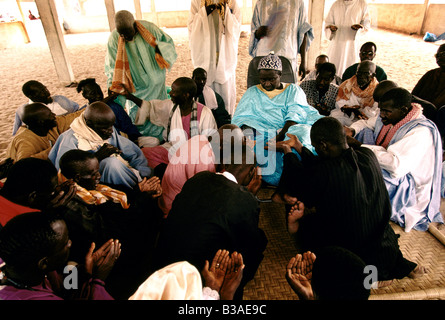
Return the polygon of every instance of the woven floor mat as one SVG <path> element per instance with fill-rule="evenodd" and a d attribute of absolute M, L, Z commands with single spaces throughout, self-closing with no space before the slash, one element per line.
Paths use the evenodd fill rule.
<path fill-rule="evenodd" d="M 422 232 L 413 230 L 407 234 L 398 225 L 390 223 L 396 233 L 400 234 L 399 243 L 401 250 L 406 258 L 418 264 L 426 267 L 429 271 L 426 275 L 416 279 L 405 278 L 400 280 L 396 280 L 388 287 L 372 290 L 370 300 L 412 300 L 445 299 L 445 246 L 430 232 Z M 284 205 L 273 203 L 261 203 L 260 226 L 265 232 L 269 242 L 264 253 L 264 258 L 253 280 L 248 283 L 244 291 L 244 300 L 298 300 L 298 296 L 292 291 L 285 278 L 285 268 L 290 258 L 298 253 L 293 241 L 287 232 L 285 219 L 286 213 Z M 261 189 L 258 195 L 260 199 L 269 198 L 273 194 L 273 189 Z"/>
<path fill-rule="evenodd" d="M 372 290 L 371 299 L 385 299 L 409 300 L 418 299 L 422 300 L 433 299 L 445 299 L 445 246 L 430 232 L 424 232 L 413 230 L 406 234 L 401 227 L 395 224 L 390 223 L 396 233 L 400 234 L 399 243 L 401 249 L 404 255 L 407 259 L 412 261 L 427 268 L 429 272 L 420 278 L 414 279 L 406 278 L 394 281 L 391 286 L 374 290 Z"/>
<path fill-rule="evenodd" d="M 287 231 L 285 216 L 286 217 L 284 205 L 275 203 L 262 203 L 259 226 L 265 231 L 268 240 L 268 244 L 264 253 L 264 258 L 258 269 L 254 279 L 249 282 L 244 290 L 244 300 L 294 300 L 299 298 L 292 290 L 285 279 L 285 272 L 286 266 L 291 257 L 296 255 L 297 253 L 294 243 Z M 261 189 L 258 194 L 259 199 L 270 198 L 274 190 L 269 189 Z"/>

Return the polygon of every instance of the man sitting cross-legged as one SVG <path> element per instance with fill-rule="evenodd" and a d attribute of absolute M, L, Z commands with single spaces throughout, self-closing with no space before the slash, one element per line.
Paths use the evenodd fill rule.
<path fill-rule="evenodd" d="M 196 97 L 196 101 L 206 106 L 211 109 L 216 122 L 218 128 L 225 124 L 229 124 L 231 121 L 231 115 L 227 112 L 223 98 L 209 86 L 206 85 L 207 79 L 207 72 L 202 68 L 197 68 L 193 71 L 192 78 L 196 83 L 197 87 Z"/>
<path fill-rule="evenodd" d="M 138 129 L 133 123 L 131 119 L 123 106 L 116 102 L 116 98 L 120 95 L 113 92 L 108 92 L 111 94 L 105 98 L 101 88 L 94 78 L 88 78 L 80 81 L 77 87 L 77 92 L 81 92 L 83 97 L 88 100 L 88 104 L 98 101 L 105 102 L 113 111 L 116 117 L 116 120 L 114 126 L 117 131 L 126 135 L 129 139 L 137 144 L 138 139 L 141 135 Z M 86 107 L 87 105 L 83 106 Z"/>
<path fill-rule="evenodd" d="M 83 257 L 81 265 L 77 265 L 76 270 L 71 270 L 68 276 L 66 272 L 69 254 L 72 242 L 66 225 L 62 218 L 52 212 L 28 212 L 12 218 L 0 231 L 0 263 L 4 264 L 1 271 L 2 275 L 0 282 L 0 300 L 114 300 L 106 290 L 104 282 L 120 256 L 121 248 L 118 240 L 111 239 L 101 247 L 91 244 L 87 254 Z"/>
<path fill-rule="evenodd" d="M 60 207 L 64 207 L 72 198 L 75 194 L 75 187 L 71 180 L 59 185 L 57 178 L 57 172 L 53 164 L 49 161 L 35 158 L 25 158 L 14 163 L 8 171 L 4 185 L 0 191 L 0 228 L 6 224 L 11 219 L 16 216 L 26 212 L 38 211 Z"/>
<path fill-rule="evenodd" d="M 161 216 L 156 199 L 160 194 L 160 180 L 156 176 L 139 183 L 138 187 L 124 192 L 99 183 L 100 177 L 99 162 L 93 153 L 77 149 L 73 149 L 66 152 L 60 159 L 59 181 L 73 180 L 76 187 L 76 195 L 67 205 L 63 215 L 71 234 L 74 244 L 71 251 L 71 260 L 78 261 L 85 255 L 91 242 L 101 244 L 111 238 L 118 239 L 125 245 L 126 249 L 112 274 L 109 285 L 114 287 L 109 291 L 116 297 L 128 296 L 147 275 Z M 132 270 L 130 279 L 126 279 L 130 267 Z M 140 252 L 143 245 L 144 250 Z"/>
<path fill-rule="evenodd" d="M 260 84 L 249 88 L 242 97 L 236 109 L 231 122 L 238 126 L 255 140 L 255 151 L 259 165 L 262 169 L 262 180 L 269 184 L 277 186 L 282 170 L 282 154 L 270 149 L 263 150 L 269 140 L 281 141 L 286 138 L 287 131 L 297 134 L 304 143 L 308 142 L 309 133 L 310 127 L 315 121 L 322 117 L 316 109 L 308 104 L 305 93 L 298 85 L 281 83 L 282 64 L 280 58 L 272 53 L 260 60 L 258 67 Z"/>
<path fill-rule="evenodd" d="M 56 141 L 61 134 L 69 129 L 72 122 L 76 118 L 82 114 L 83 110 L 65 115 L 57 116 L 43 103 L 32 103 L 25 106 L 23 110 L 22 120 L 28 127 L 21 127 L 10 143 L 6 152 L 6 157 L 17 161 L 29 157 L 33 157 L 48 160 L 48 155 Z"/>
<path fill-rule="evenodd" d="M 366 42 L 361 46 L 359 54 L 360 60 L 361 62 L 366 60 L 373 61 L 376 55 L 377 47 L 375 43 L 371 42 Z M 358 67 L 359 63 L 355 63 L 347 68 L 344 72 L 342 76 L 342 82 L 346 81 L 355 75 Z M 382 81 L 387 80 L 387 76 L 384 70 L 380 66 L 376 65 L 376 77 L 377 81 L 381 82 Z"/>
<path fill-rule="evenodd" d="M 202 135 L 209 136 L 217 130 L 217 126 L 211 110 L 205 106 L 198 102 L 194 101 L 197 90 L 196 82 L 190 78 L 184 77 L 180 77 L 173 82 L 170 93 L 171 99 L 146 101 L 132 96 L 126 95 L 127 99 L 132 99 L 139 107 L 135 120 L 136 125 L 143 124 L 148 120 L 153 124 L 164 127 L 163 137 L 164 141 L 156 141 L 153 145 L 151 141 L 157 138 L 151 137 L 141 137 L 139 140 L 142 147 L 142 151 L 147 159 L 150 167 L 155 168 L 161 164 L 165 166 L 169 163 L 169 159 L 184 142 L 197 135 Z M 150 143 L 145 145 L 143 138 L 149 138 Z"/>
<path fill-rule="evenodd" d="M 147 161 L 139 147 L 128 139 L 119 135 L 113 126 L 115 122 L 115 117 L 114 113 L 109 106 L 102 102 L 94 102 L 86 107 L 83 115 L 75 120 L 71 125 L 71 129 L 60 135 L 48 157 L 59 170 L 59 160 L 67 150 L 77 149 L 94 152 L 100 163 L 101 182 L 125 188 L 134 188 L 143 178 L 151 176 L 151 168 L 148 167 Z"/>
<path fill-rule="evenodd" d="M 22 91 L 25 96 L 29 99 L 29 102 L 19 107 L 16 112 L 13 127 L 12 135 L 16 135 L 19 129 L 23 124 L 23 114 L 25 106 L 31 103 L 41 103 L 45 105 L 56 115 L 64 115 L 70 113 L 76 112 L 79 108 L 78 103 L 71 100 L 64 96 L 60 95 L 51 95 L 47 87 L 40 82 L 35 80 L 30 80 L 25 83 L 22 87 Z"/>
<path fill-rule="evenodd" d="M 440 135 L 436 125 L 422 114 L 422 109 L 418 103 L 412 103 L 412 95 L 404 88 L 393 88 L 385 93 L 379 100 L 380 115 L 368 120 L 356 121 L 347 131 L 350 143 L 368 148 L 374 153 L 382 170 L 385 184 L 389 194 L 392 206 L 392 220 L 402 226 L 407 233 L 412 229 L 426 231 L 431 222 L 443 222 L 440 210 L 441 197 L 442 157 L 442 145 Z M 352 138 L 354 135 L 360 142 Z"/>
<path fill-rule="evenodd" d="M 355 76 L 345 81 L 339 86 L 336 105 L 335 109 L 331 111 L 330 116 L 336 118 L 345 125 L 350 125 L 354 122 L 360 119 L 368 119 L 378 114 L 378 106 L 373 99 L 373 93 L 378 82 L 375 76 L 376 65 L 372 61 L 365 60 L 358 65 Z"/>
<path fill-rule="evenodd" d="M 288 231 L 295 235 L 303 251 L 311 251 L 315 253 L 324 247 L 333 245 L 343 247 L 358 255 L 366 264 L 376 266 L 378 270 L 378 281 L 388 281 L 424 273 L 425 269 L 404 258 L 398 244 L 398 238 L 389 223 L 391 215 L 391 206 L 378 162 L 373 152 L 366 148 L 353 149 L 348 145 L 343 127 L 339 121 L 330 116 L 319 120 L 311 128 L 311 141 L 318 155 L 315 156 L 301 144 L 296 136 L 291 136 L 289 140 L 277 144 L 277 148 L 282 148 L 285 154 L 283 175 L 273 200 L 278 201 L 285 199 L 286 203 L 293 205 L 288 216 Z M 290 149 L 294 149 L 301 155 L 301 162 Z"/>
<path fill-rule="evenodd" d="M 301 83 L 300 86 L 303 90 L 305 92 L 308 103 L 319 111 L 320 114 L 327 116 L 330 114 L 331 110 L 335 109 L 335 105 L 338 92 L 338 86 L 332 83 L 334 77 L 336 72 L 336 68 L 334 64 L 327 62 L 319 66 L 317 70 L 316 78 L 313 80 L 306 80 Z"/>

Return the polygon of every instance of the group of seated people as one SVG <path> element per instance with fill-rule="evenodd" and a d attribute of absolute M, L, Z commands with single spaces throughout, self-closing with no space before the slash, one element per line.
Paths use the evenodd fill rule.
<path fill-rule="evenodd" d="M 357 70 L 337 86 L 335 65 L 326 62 L 317 64 L 315 80 L 304 80 L 301 84 L 281 82 L 281 59 L 272 53 L 262 58 L 258 66 L 260 84 L 247 88 L 232 117 L 226 112 L 222 98 L 206 85 L 206 71 L 198 67 L 191 77 L 179 77 L 171 86 L 170 99 L 145 101 L 133 95 L 123 86 L 120 94 L 139 107 L 133 123 L 111 90 L 105 99 L 101 87 L 91 78 L 81 81 L 76 89 L 89 102 L 84 106 L 51 95 L 43 84 L 33 80 L 23 85 L 23 92 L 31 100 L 17 110 L 14 134 L 0 172 L 5 181 L 0 191 L 0 258 L 3 262 L 0 299 L 242 299 L 245 285 L 254 278 L 269 240 L 259 225 L 261 202 L 256 195 L 261 187 L 272 186 L 275 190 L 271 200 L 283 204 L 287 211 L 287 231 L 294 236 L 300 253 L 288 262 L 286 279 L 300 299 L 335 299 L 329 274 L 331 257 L 339 256 L 337 268 L 348 272 L 346 284 L 335 283 L 337 293 L 343 290 L 345 299 L 369 298 L 370 289 L 391 284 L 392 279 L 415 278 L 428 271 L 403 257 L 390 221 L 398 223 L 408 232 L 412 229 L 426 231 L 431 222 L 444 222 L 439 210 L 442 188 L 442 139 L 435 122 L 427 119 L 423 100 L 386 79 L 386 74 L 371 61 L 375 55 L 376 46 L 368 43 L 361 48 L 361 62 L 351 68 Z M 80 290 L 63 290 L 63 277 L 71 276 L 66 267 L 79 269 Z M 377 266 L 378 274 L 369 288 L 358 288 L 356 283 L 363 284 L 365 265 Z M 163 128 L 161 136 L 144 136 L 138 128 L 148 122 Z M 445 46 L 440 46 L 436 57 L 443 74 Z M 195 289 L 177 288 L 178 278 L 186 276 L 195 282 L 178 281 Z"/>

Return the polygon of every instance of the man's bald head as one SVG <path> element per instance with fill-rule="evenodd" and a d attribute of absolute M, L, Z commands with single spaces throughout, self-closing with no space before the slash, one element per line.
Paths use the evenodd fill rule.
<path fill-rule="evenodd" d="M 126 10 L 120 10 L 122 11 L 118 11 L 115 15 L 115 20 L 116 28 L 118 29 L 121 27 L 129 27 L 133 26 L 135 21 L 134 17 L 132 13 Z"/>
<path fill-rule="evenodd" d="M 358 85 L 362 90 L 366 89 L 376 75 L 376 64 L 371 61 L 367 60 L 360 62 L 357 68 L 356 76 Z"/>
<path fill-rule="evenodd" d="M 394 81 L 388 80 L 383 80 L 377 85 L 374 91 L 373 96 L 374 101 L 379 102 L 381 97 L 388 91 L 394 88 L 396 88 L 399 86 Z"/>
<path fill-rule="evenodd" d="M 116 118 L 114 113 L 110 107 L 103 102 L 99 101 L 91 104 L 87 106 L 85 110 L 83 115 L 87 125 L 97 133 L 101 138 L 105 140 L 111 137 L 113 130 L 113 126 L 115 122 Z"/>
<path fill-rule="evenodd" d="M 38 120 L 41 115 L 45 113 L 45 111 L 50 109 L 44 104 L 39 102 L 35 102 L 37 103 L 32 103 L 27 105 L 24 107 L 23 112 L 22 121 L 27 125 L 28 125 L 34 121 Z"/>
<path fill-rule="evenodd" d="M 357 68 L 358 71 L 360 68 L 366 69 L 373 73 L 377 72 L 376 71 L 376 64 L 374 62 L 367 60 L 363 60 L 365 61 L 360 62 Z"/>
<path fill-rule="evenodd" d="M 115 18 L 116 31 L 127 41 L 132 41 L 136 33 L 135 22 L 135 21 L 134 17 L 132 13 L 126 10 L 121 10 L 116 13 Z"/>
<path fill-rule="evenodd" d="M 27 125 L 30 130 L 37 134 L 41 136 L 45 136 L 49 130 L 57 125 L 56 118 L 55 114 L 43 103 L 38 102 L 36 103 L 32 103 L 25 106 L 23 112 L 22 121 Z"/>

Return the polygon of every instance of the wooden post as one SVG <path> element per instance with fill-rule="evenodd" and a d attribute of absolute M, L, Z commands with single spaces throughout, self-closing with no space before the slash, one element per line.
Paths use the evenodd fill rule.
<path fill-rule="evenodd" d="M 115 28 L 115 10 L 114 1 L 112 0 L 104 0 L 106 8 L 110 32 L 114 30 Z"/>
<path fill-rule="evenodd" d="M 423 35 L 425 31 L 424 32 L 425 25 L 427 18 L 428 11 L 429 5 L 429 0 L 425 0 L 424 2 L 423 11 L 423 18 L 422 23 L 418 32 L 419 35 Z"/>
<path fill-rule="evenodd" d="M 136 20 L 142 20 L 142 13 L 140 0 L 134 0 L 135 12 L 135 16 Z"/>
<path fill-rule="evenodd" d="M 45 32 L 48 44 L 59 80 L 62 84 L 67 85 L 71 84 L 74 80 L 74 75 L 69 61 L 62 31 L 59 22 L 56 8 L 54 0 L 35 0 L 36 5 L 38 10 L 41 22 Z"/>
<path fill-rule="evenodd" d="M 308 22 L 312 25 L 314 38 L 310 46 L 306 56 L 306 69 L 309 70 L 313 69 L 315 62 L 316 57 L 321 54 L 321 47 L 322 35 L 324 31 L 323 28 L 325 2 L 326 0 L 309 0 L 308 15 Z"/>
<path fill-rule="evenodd" d="M 155 4 L 155 0 L 151 0 L 151 12 L 153 17 L 154 17 L 153 19 L 155 24 L 159 27 L 160 27 L 159 24 L 159 20 L 156 10 Z"/>
<path fill-rule="evenodd" d="M 30 40 L 26 27 L 25 20 L 26 19 L 21 6 L 20 1 L 21 0 L 16 0 L 18 8 L 20 12 L 22 19 L 22 33 L 24 38 L 24 42 L 29 44 Z"/>

